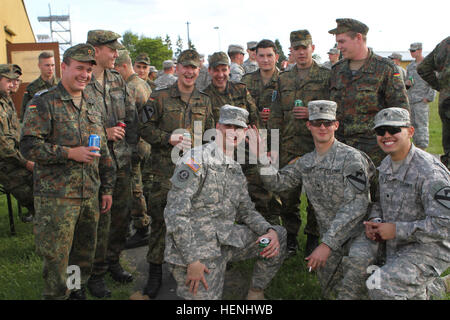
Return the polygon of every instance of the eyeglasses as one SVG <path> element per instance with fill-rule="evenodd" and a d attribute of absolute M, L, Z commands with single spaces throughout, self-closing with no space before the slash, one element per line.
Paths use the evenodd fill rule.
<path fill-rule="evenodd" d="M 382 127 L 375 128 L 376 135 L 379 136 L 384 136 L 386 132 L 387 131 L 390 135 L 394 135 L 401 132 L 401 127 L 386 126 L 382 126 Z"/>
<path fill-rule="evenodd" d="M 312 120 L 308 122 L 314 127 L 321 127 L 323 125 L 327 128 L 333 125 L 335 121 L 329 120 Z"/>
<path fill-rule="evenodd" d="M 416 50 L 408 50 L 413 53 L 414 52 L 416 52 Z"/>

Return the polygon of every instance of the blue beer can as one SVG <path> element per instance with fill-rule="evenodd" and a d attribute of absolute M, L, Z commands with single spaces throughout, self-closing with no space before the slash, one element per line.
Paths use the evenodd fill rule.
<path fill-rule="evenodd" d="M 93 146 L 96 147 L 100 148 L 100 144 L 101 140 L 100 140 L 101 138 L 97 135 L 93 134 L 89 136 L 89 147 Z M 100 151 L 98 150 L 94 151 L 91 151 L 95 153 L 100 153 Z"/>

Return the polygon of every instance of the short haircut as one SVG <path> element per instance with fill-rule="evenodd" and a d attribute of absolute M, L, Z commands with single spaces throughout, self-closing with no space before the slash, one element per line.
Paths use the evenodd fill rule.
<path fill-rule="evenodd" d="M 238 52 L 228 52 L 228 57 L 229 55 L 230 59 L 234 59 L 237 55 L 242 54 L 244 53 Z"/>
<path fill-rule="evenodd" d="M 344 34 L 346 34 L 352 39 L 353 39 L 357 36 L 358 32 L 354 31 L 349 31 Z M 367 40 L 367 35 L 361 34 L 362 36 L 363 41 L 366 42 Z"/>
<path fill-rule="evenodd" d="M 51 51 L 45 51 L 41 53 L 38 58 L 40 62 L 41 59 L 46 59 L 54 57 L 54 53 Z"/>
<path fill-rule="evenodd" d="M 263 39 L 257 44 L 256 49 L 256 54 L 258 51 L 258 49 L 263 48 L 273 48 L 273 49 L 276 55 L 277 53 L 277 49 L 275 43 L 272 41 L 267 39 Z"/>

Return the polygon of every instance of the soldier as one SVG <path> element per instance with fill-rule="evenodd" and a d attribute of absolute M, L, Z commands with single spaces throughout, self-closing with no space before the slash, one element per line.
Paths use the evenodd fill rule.
<path fill-rule="evenodd" d="M 245 52 L 242 46 L 238 45 L 232 45 L 234 44 L 228 46 L 228 55 L 231 61 L 230 70 L 230 81 L 237 81 L 237 82 L 241 81 L 242 76 L 245 74 L 245 70 L 242 65 L 244 61 Z"/>
<path fill-rule="evenodd" d="M 405 83 L 407 90 L 410 107 L 412 125 L 415 129 L 415 133 L 413 137 L 413 141 L 416 146 L 424 150 L 428 147 L 429 141 L 429 103 L 433 101 L 436 93 L 427 82 L 423 80 L 417 72 L 417 66 L 422 62 L 424 58 L 422 54 L 422 43 L 411 43 L 409 50 L 411 55 L 415 60 L 410 63 L 407 67 L 407 79 Z"/>
<path fill-rule="evenodd" d="M 33 187 L 33 174 L 34 162 L 26 159 L 19 151 L 20 131 L 20 125 L 14 105 L 10 96 L 15 84 L 19 78 L 18 68 L 14 65 L 6 64 L 0 64 L 0 182 L 7 192 L 10 192 L 17 199 L 20 204 L 28 209 L 28 215 L 21 217 L 23 222 L 31 222 L 34 212 Z"/>
<path fill-rule="evenodd" d="M 125 246 L 127 248 L 134 248 L 148 244 L 149 232 L 149 218 L 147 214 L 147 206 L 143 191 L 143 187 L 141 169 L 144 159 L 148 159 L 150 152 L 150 145 L 142 139 L 140 139 L 135 152 L 132 157 L 132 190 L 133 196 L 131 210 L 132 225 L 136 231 L 133 236 L 127 239 Z M 120 50 L 118 58 L 115 61 L 115 70 L 119 72 L 126 83 L 129 90 L 129 95 L 133 98 L 138 113 L 141 114 L 144 106 L 148 100 L 152 91 L 147 83 L 136 74 L 132 66 L 132 62 L 127 50 Z"/>
<path fill-rule="evenodd" d="M 257 41 L 249 41 L 251 42 L 247 42 L 247 52 L 249 56 L 249 58 L 245 61 L 244 62 L 242 66 L 244 67 L 245 73 L 251 73 L 258 70 L 258 64 L 256 60 L 256 47 L 258 43 Z"/>
<path fill-rule="evenodd" d="M 175 83 L 177 79 L 177 78 L 174 74 L 175 69 L 173 60 L 165 60 L 163 63 L 163 71 L 164 73 L 158 77 L 155 81 L 156 90 L 158 90 L 169 87 Z"/>
<path fill-rule="evenodd" d="M 140 131 L 141 137 L 151 145 L 152 151 L 150 167 L 153 180 L 149 196 L 151 203 L 149 210 L 151 221 L 149 247 L 147 259 L 150 265 L 148 281 L 143 293 L 153 299 L 158 294 L 162 279 L 162 264 L 164 260 L 165 236 L 166 230 L 163 211 L 167 201 L 167 194 L 171 187 L 170 181 L 175 165 L 171 158 L 173 152 L 178 154 L 178 150 L 190 148 L 193 140 L 194 145 L 202 144 L 203 132 L 208 129 L 214 128 L 214 121 L 212 113 L 211 101 L 209 97 L 195 88 L 195 81 L 198 77 L 200 62 L 198 53 L 194 50 L 185 50 L 178 57 L 177 69 L 178 80 L 170 87 L 154 91 L 144 109 Z M 194 124 L 197 129 L 194 136 Z M 190 133 L 188 137 L 182 133 Z"/>
<path fill-rule="evenodd" d="M 153 91 L 154 84 L 153 79 L 150 78 L 151 69 L 149 56 L 145 53 L 141 53 L 139 54 L 138 54 L 133 65 L 133 68 L 135 72 L 142 80 L 146 81 Z"/>
<path fill-rule="evenodd" d="M 278 87 L 280 91 L 273 104 L 268 124 L 268 129 L 280 129 L 280 166 L 283 167 L 296 158 L 310 152 L 315 148 L 310 131 L 305 127 L 308 116 L 307 102 L 314 100 L 325 100 L 329 98 L 329 87 L 328 89 L 330 71 L 316 63 L 312 57 L 315 48 L 308 30 L 291 31 L 290 38 L 292 53 L 297 63 L 291 70 L 280 74 Z M 282 210 L 281 215 L 283 223 L 286 227 L 288 236 L 288 251 L 294 255 L 298 247 L 297 238 L 301 223 L 299 212 L 300 198 L 302 187 L 300 183 L 296 188 L 279 195 L 282 202 Z M 307 224 L 305 228 L 307 239 L 305 254 L 309 255 L 318 244 L 318 238 L 319 234 L 315 220 L 312 205 L 307 206 Z M 296 100 L 302 100 L 303 106 L 296 106 Z"/>
<path fill-rule="evenodd" d="M 278 82 L 279 72 L 276 66 L 279 56 L 276 51 L 276 47 L 273 41 L 264 39 L 259 42 L 256 47 L 256 59 L 259 69 L 251 73 L 247 73 L 242 79 L 242 83 L 246 84 L 247 88 L 255 102 L 263 122 L 264 127 L 267 127 L 267 122 L 269 118 L 272 103 L 279 91 L 278 88 Z"/>
<path fill-rule="evenodd" d="M 101 30 L 92 30 L 88 32 L 87 42 L 95 47 L 95 56 L 97 63 L 94 67 L 93 76 L 86 90 L 95 97 L 98 103 L 104 106 L 104 124 L 106 129 L 109 149 L 117 168 L 113 197 L 114 202 L 110 213 L 100 216 L 95 260 L 91 276 L 88 283 L 88 288 L 92 295 L 99 298 L 108 297 L 112 294 L 104 282 L 105 275 L 108 270 L 114 280 L 121 283 L 131 282 L 133 278 L 131 274 L 123 269 L 119 262 L 120 255 L 125 246 L 129 223 L 129 212 L 132 198 L 131 183 L 131 158 L 138 142 L 138 122 L 135 104 L 124 81 L 118 72 L 113 69 L 115 60 L 118 56 L 118 50 L 124 48 L 117 40 L 121 36 L 111 31 Z"/>
<path fill-rule="evenodd" d="M 286 246 L 286 232 L 283 227 L 270 225 L 256 210 L 247 192 L 246 179 L 239 164 L 233 160 L 233 153 L 238 144 L 244 139 L 249 113 L 242 108 L 226 105 L 220 109 L 220 117 L 216 127 L 217 132 L 215 141 L 191 150 L 179 161 L 171 179 L 172 187 L 167 198 L 167 204 L 164 213 L 167 229 L 165 258 L 177 283 L 177 295 L 185 299 L 214 300 L 221 299 L 227 262 L 244 260 L 262 256 L 256 261 L 251 284 L 247 297 L 250 300 L 264 300 L 264 291 L 281 266 L 285 256 Z M 259 253 L 258 242 L 264 238 L 270 239 L 269 245 Z"/>
<path fill-rule="evenodd" d="M 229 81 L 230 68 L 228 56 L 223 52 L 216 52 L 210 57 L 208 69 L 212 79 L 211 84 L 203 91 L 211 97 L 212 107 L 215 123 L 219 120 L 221 107 L 226 104 L 236 106 L 245 109 L 249 112 L 249 124 L 255 125 L 259 128 L 263 127 L 258 110 L 253 99 L 243 83 Z M 243 171 L 247 179 L 248 187 L 248 191 L 252 200 L 255 204 L 256 209 L 270 224 L 279 224 L 279 206 L 273 194 L 264 189 L 255 164 L 242 164 Z"/>
<path fill-rule="evenodd" d="M 20 150 L 25 157 L 35 162 L 34 173 L 34 200 L 36 212 L 34 220 L 34 232 L 37 251 L 43 258 L 43 268 L 44 285 L 43 298 L 48 299 L 66 299 L 69 295 L 69 290 L 66 283 L 68 266 L 79 266 L 81 273 L 81 288 L 70 292 L 71 299 L 85 299 L 85 285 L 90 274 L 94 257 L 99 215 L 104 215 L 111 209 L 115 174 L 115 167 L 107 146 L 106 134 L 102 120 L 103 106 L 84 89 L 90 80 L 95 63 L 94 48 L 86 44 L 80 44 L 65 50 L 62 65 L 62 78 L 58 85 L 33 99 L 25 116 L 20 145 Z M 100 147 L 88 146 L 91 133 L 100 136 Z M 99 209 L 99 196 L 102 201 Z"/>
<path fill-rule="evenodd" d="M 399 70 L 403 81 L 405 82 L 407 78 L 407 73 L 405 69 L 401 66 L 402 55 L 400 53 L 394 52 L 392 54 L 387 57 L 392 60 Z"/>
<path fill-rule="evenodd" d="M 340 125 L 336 135 L 339 141 L 363 151 L 370 156 L 375 165 L 379 165 L 384 157 L 383 153 L 378 147 L 372 130 L 374 117 L 377 112 L 386 107 L 394 106 L 409 109 L 408 100 L 405 87 L 397 68 L 391 60 L 377 55 L 366 44 L 369 27 L 359 21 L 347 18 L 336 20 L 338 26 L 328 32 L 335 35 L 338 48 L 344 57 L 334 65 L 331 72 L 330 89 L 330 98 L 338 104 L 337 115 Z M 372 201 L 374 198 L 376 191 L 372 188 Z M 376 181 L 371 185 L 376 188 Z"/>
<path fill-rule="evenodd" d="M 348 254 L 349 248 L 353 240 L 362 230 L 362 222 L 366 218 L 367 208 L 370 201 L 369 192 L 369 176 L 376 170 L 370 159 L 359 151 L 336 140 L 334 134 L 340 124 L 336 119 L 336 103 L 331 101 L 317 100 L 308 103 L 309 119 L 306 124 L 313 137 L 315 148 L 313 152 L 306 154 L 298 160 L 278 171 L 270 166 L 266 165 L 260 165 L 261 175 L 265 185 L 270 190 L 281 192 L 295 187 L 299 184 L 303 184 L 308 198 L 314 206 L 316 218 L 320 231 L 321 243 L 306 259 L 308 263 L 307 267 L 318 272 L 318 277 L 324 297 L 331 298 L 340 288 L 340 283 L 343 278 L 343 272 L 341 264 Z M 257 152 L 253 149 L 253 155 Z"/>
<path fill-rule="evenodd" d="M 411 141 L 414 131 L 407 110 L 393 107 L 382 110 L 375 115 L 374 124 L 378 145 L 387 155 L 379 167 L 380 201 L 374 204 L 360 241 L 356 241 L 351 247 L 351 255 L 360 259 L 360 263 L 352 263 L 349 267 L 352 273 L 359 276 L 347 286 L 346 298 L 359 299 L 362 292 L 368 292 L 370 299 L 426 299 L 432 296 L 440 296 L 445 290 L 444 279 L 439 277 L 450 265 L 450 245 L 448 240 L 450 208 L 448 194 L 450 190 L 450 174 L 446 167 L 431 155 L 414 146 Z M 367 276 L 367 267 L 377 263 L 377 247 L 380 247 L 385 263 L 371 275 L 364 286 L 364 280 Z M 372 221 L 378 217 L 382 222 Z M 445 278 L 450 286 L 449 276 Z"/>
<path fill-rule="evenodd" d="M 58 81 L 55 76 L 55 61 L 53 52 L 49 51 L 50 52 L 44 51 L 39 55 L 38 60 L 38 66 L 41 74 L 37 79 L 32 82 L 27 86 L 23 96 L 20 120 L 23 121 L 24 115 L 26 110 L 26 106 L 36 93 L 50 88 L 57 85 Z"/>
<path fill-rule="evenodd" d="M 326 68 L 331 70 L 331 68 L 335 63 L 339 61 L 340 51 L 336 48 L 332 48 L 327 52 L 329 59 L 329 60 L 322 64 L 323 67 L 327 67 Z"/>
<path fill-rule="evenodd" d="M 450 111 L 450 37 L 446 38 L 434 48 L 434 49 L 420 64 L 417 68 L 419 75 L 427 82 L 431 85 L 433 89 L 440 91 L 439 100 L 439 113 L 442 123 L 442 143 L 444 150 L 444 154 L 441 158 L 441 161 L 450 169 Z M 439 77 L 437 77 L 435 71 L 439 72 Z"/>
<path fill-rule="evenodd" d="M 200 54 L 200 59 L 201 65 L 200 69 L 199 76 L 196 81 L 196 85 L 197 89 L 201 91 L 205 89 L 211 82 L 211 78 L 209 73 L 208 70 L 208 66 L 207 68 L 204 64 L 204 55 L 202 54 Z"/>
<path fill-rule="evenodd" d="M 17 79 L 13 79 L 13 83 L 14 85 L 11 91 L 12 94 L 17 93 L 19 89 L 20 85 L 22 82 L 23 81 L 19 78 L 22 76 L 22 70 L 20 66 L 16 64 L 13 64 L 14 71 L 18 76 L 18 78 Z"/>

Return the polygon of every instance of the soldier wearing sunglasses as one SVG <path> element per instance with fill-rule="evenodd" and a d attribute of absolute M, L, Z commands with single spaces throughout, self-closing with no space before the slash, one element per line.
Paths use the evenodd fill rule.
<path fill-rule="evenodd" d="M 319 100 L 308 102 L 309 121 L 305 124 L 313 137 L 315 150 L 306 154 L 293 163 L 286 166 L 278 171 L 269 164 L 269 160 L 262 152 L 259 156 L 259 165 L 262 179 L 267 189 L 276 192 L 282 192 L 293 188 L 303 183 L 307 195 L 315 210 L 315 215 L 319 228 L 321 242 L 306 259 L 309 270 L 316 270 L 324 297 L 329 298 L 340 292 L 346 269 L 341 267 L 353 264 L 347 254 L 353 239 L 363 231 L 363 223 L 370 200 L 369 191 L 369 179 L 375 169 L 374 165 L 368 156 L 358 150 L 339 142 L 334 135 L 339 126 L 336 116 L 337 105 L 334 101 Z M 250 141 L 256 141 L 254 135 L 257 130 L 249 130 Z M 250 151 L 256 156 L 255 144 L 250 144 Z"/>

